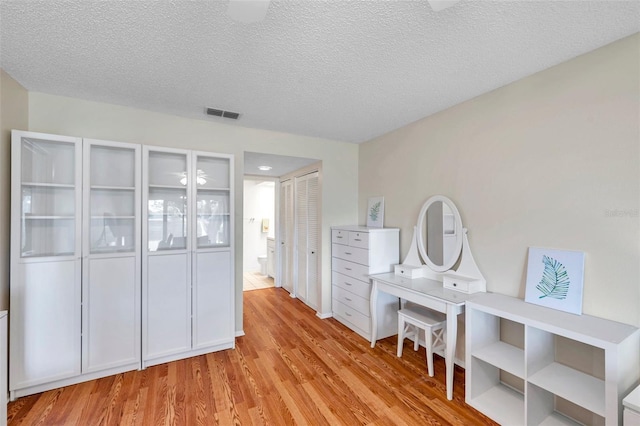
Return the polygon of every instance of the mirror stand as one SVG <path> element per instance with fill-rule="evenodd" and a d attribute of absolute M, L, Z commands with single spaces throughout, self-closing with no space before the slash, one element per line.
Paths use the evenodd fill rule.
<path fill-rule="evenodd" d="M 444 287 L 468 293 L 482 292 L 486 292 L 486 281 L 479 269 L 471 252 L 469 245 L 467 234 L 467 229 L 463 227 L 463 242 L 462 247 L 461 260 L 457 270 L 449 270 L 443 274 L 443 283 Z"/>

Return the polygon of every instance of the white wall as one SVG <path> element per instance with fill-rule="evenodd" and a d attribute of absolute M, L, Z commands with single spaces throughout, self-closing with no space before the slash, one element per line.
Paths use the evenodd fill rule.
<path fill-rule="evenodd" d="M 331 277 L 330 226 L 357 222 L 358 145 L 276 132 L 244 128 L 223 124 L 211 119 L 196 120 L 131 108 L 34 92 L 29 92 L 29 129 L 34 131 L 118 141 L 235 154 L 235 183 L 236 193 L 235 208 L 236 310 L 236 330 L 242 330 L 242 261 L 243 245 L 242 241 L 243 167 L 245 151 L 312 158 L 322 160 L 324 176 L 322 190 L 322 294 L 320 306 L 321 313 L 331 313 Z"/>
<path fill-rule="evenodd" d="M 640 34 L 632 36 L 426 118 L 360 146 L 359 200 L 362 224 L 368 196 L 385 196 L 385 226 L 401 227 L 402 256 L 406 256 L 413 226 L 423 202 L 432 195 L 442 194 L 450 197 L 456 204 L 468 229 L 472 252 L 487 281 L 488 291 L 523 297 L 528 246 L 586 251 L 583 313 L 640 326 Z"/>
<path fill-rule="evenodd" d="M 246 272 L 255 272 L 260 271 L 260 266 L 257 260 L 258 255 L 267 255 L 267 237 L 273 237 L 275 224 L 275 181 L 271 181 L 248 179 L 244 179 L 243 231 L 243 270 Z M 265 218 L 269 220 L 269 229 L 267 233 L 262 232 L 262 219 Z"/>
<path fill-rule="evenodd" d="M 10 202 L 11 160 L 11 129 L 28 130 L 28 92 L 9 75 L 5 71 L 0 69 L 0 179 L 3 183 L 0 187 L 0 311 L 8 308 L 9 295 L 10 247 Z"/>

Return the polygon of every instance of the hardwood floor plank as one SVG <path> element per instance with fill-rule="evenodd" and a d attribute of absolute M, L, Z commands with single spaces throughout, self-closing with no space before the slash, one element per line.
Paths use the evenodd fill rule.
<path fill-rule="evenodd" d="M 436 355 L 434 361 L 435 377 L 428 378 L 424 350 L 414 352 L 407 340 L 402 358 L 396 357 L 396 338 L 381 339 L 372 350 L 367 341 L 334 319 L 320 320 L 311 309 L 281 289 L 273 288 L 244 292 L 245 336 L 236 339 L 236 348 L 151 367 L 18 399 L 8 405 L 8 425 L 129 425 L 136 426 L 159 425 L 333 425 L 495 425 L 492 421 L 464 403 L 464 370 L 456 366 L 454 373 L 454 400 L 446 400 L 444 360 Z"/>

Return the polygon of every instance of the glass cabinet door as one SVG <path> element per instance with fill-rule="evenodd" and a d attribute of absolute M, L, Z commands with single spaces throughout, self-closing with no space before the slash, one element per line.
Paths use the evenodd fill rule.
<path fill-rule="evenodd" d="M 180 153 L 150 151 L 148 159 L 148 176 L 147 237 L 148 251 L 153 252 L 161 250 L 183 250 L 187 248 L 188 216 L 188 180 L 189 172 L 187 155 Z"/>
<path fill-rule="evenodd" d="M 137 165 L 135 149 L 109 146 L 90 145 L 90 199 L 89 203 L 90 225 L 90 249 L 92 254 L 115 252 L 131 252 L 135 251 L 136 213 L 136 190 L 135 173 Z"/>
<path fill-rule="evenodd" d="M 196 155 L 196 219 L 196 234 L 197 248 L 218 247 L 230 247 L 230 158 L 209 157 L 201 155 Z"/>
<path fill-rule="evenodd" d="M 22 137 L 20 145 L 20 167 L 21 171 L 20 192 L 21 196 L 20 209 L 20 257 L 37 257 L 74 255 L 76 248 L 76 224 L 79 195 L 76 181 L 79 163 L 77 143 Z"/>

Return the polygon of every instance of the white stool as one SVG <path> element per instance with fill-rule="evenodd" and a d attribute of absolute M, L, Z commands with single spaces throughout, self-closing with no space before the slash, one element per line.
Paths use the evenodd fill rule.
<path fill-rule="evenodd" d="M 412 303 L 407 303 L 404 308 L 398 311 L 398 337 L 397 356 L 402 357 L 403 342 L 406 337 L 414 336 L 414 350 L 417 351 L 419 347 L 419 338 L 421 329 L 425 331 L 425 341 L 428 372 L 430 377 L 434 377 L 433 368 L 433 351 L 440 348 L 444 348 L 445 344 L 446 315 L 420 306 Z"/>

